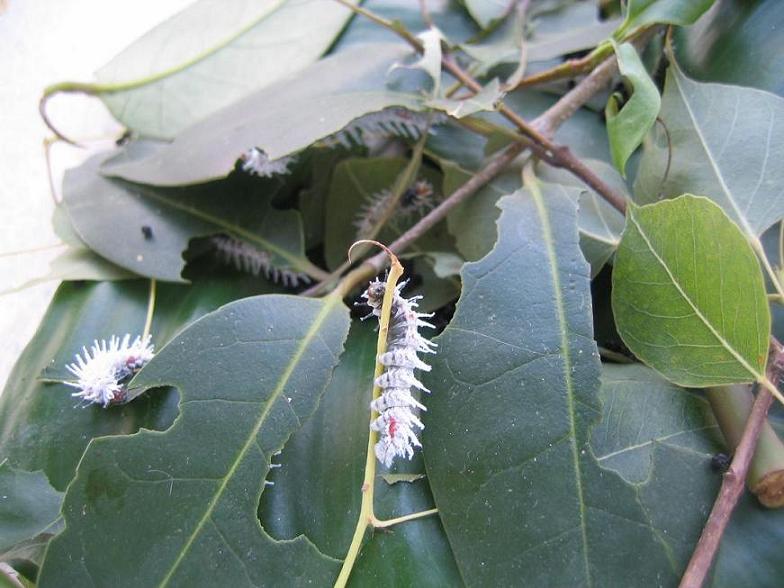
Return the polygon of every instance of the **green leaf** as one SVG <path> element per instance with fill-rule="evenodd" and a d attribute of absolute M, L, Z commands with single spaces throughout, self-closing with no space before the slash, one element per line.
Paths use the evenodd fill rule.
<path fill-rule="evenodd" d="M 222 182 L 184 189 L 159 189 L 149 186 L 136 185 L 102 176 L 99 169 L 107 154 L 95 155 L 80 167 L 66 173 L 63 187 L 64 205 L 79 236 L 95 252 L 119 266 L 141 275 L 166 281 L 185 282 L 182 273 L 186 263 L 182 256 L 192 238 L 223 233 L 256 246 L 272 255 L 271 265 L 296 271 L 312 271 L 312 264 L 305 258 L 303 233 L 299 212 L 292 210 L 282 211 L 273 208 L 270 201 L 281 185 L 275 180 L 261 180 L 240 175 Z M 147 237 L 142 230 L 143 225 L 151 228 L 151 236 Z"/>
<path fill-rule="evenodd" d="M 213 0 L 199 0 L 145 34 L 97 72 L 96 76 L 101 83 L 118 89 L 98 94 L 119 121 L 144 137 L 172 138 L 184 129 L 224 107 L 313 63 L 327 50 L 352 14 L 350 10 L 330 0 L 266 0 L 248 5 L 245 1 L 232 0 L 217 3 Z"/>
<path fill-rule="evenodd" d="M 629 43 L 617 44 L 613 42 L 621 75 L 632 85 L 632 95 L 619 111 L 618 100 L 614 94 L 610 97 L 605 110 L 610 147 L 613 162 L 624 177 L 627 160 L 642 142 L 658 116 L 661 100 L 657 87 L 648 74 L 634 46 Z"/>
<path fill-rule="evenodd" d="M 718 492 L 722 476 L 711 467 L 711 458 L 719 451 L 726 451 L 716 430 L 710 408 L 702 396 L 667 383 L 649 369 L 638 365 L 622 366 L 603 364 L 602 369 L 602 387 L 600 393 L 603 409 L 602 422 L 592 432 L 591 445 L 602 466 L 617 471 L 630 481 L 639 480 L 638 495 L 660 542 L 668 552 L 677 579 L 686 566 Z M 784 565 L 778 547 L 784 539 L 784 510 L 763 509 L 751 493 L 745 492 L 735 509 L 722 539 L 708 584 L 714 587 L 749 586 L 774 588 L 780 585 Z"/>
<path fill-rule="evenodd" d="M 412 63 L 407 65 L 401 64 L 395 64 L 392 68 L 392 70 L 399 68 L 412 69 L 421 69 L 430 77 L 432 84 L 431 96 L 436 97 L 441 96 L 441 73 L 442 51 L 441 45 L 443 37 L 440 31 L 434 27 L 417 35 L 422 43 L 423 49 L 422 55 L 419 59 Z"/>
<path fill-rule="evenodd" d="M 166 433 L 143 431 L 133 436 L 95 439 L 83 457 L 76 477 L 69 487 L 63 508 L 67 529 L 50 544 L 38 585 L 162 585 L 173 584 L 250 585 L 290 583 L 299 585 L 331 583 L 340 562 L 319 552 L 305 536 L 286 542 L 273 540 L 261 527 L 255 515 L 272 457 L 315 409 L 341 352 L 349 324 L 347 309 L 335 295 L 322 300 L 269 295 L 233 302 L 197 321 L 161 350 L 129 385 L 137 392 L 164 385 L 174 385 L 181 391 L 180 416 Z"/>
<path fill-rule="evenodd" d="M 356 223 L 363 215 L 363 207 L 382 191 L 391 189 L 397 177 L 405 168 L 407 161 L 401 158 L 355 158 L 342 161 L 335 169 L 326 205 L 324 250 L 328 267 L 335 268 L 345 261 L 349 247 L 359 238 Z M 415 272 L 424 274 L 421 287 L 412 288 L 410 294 L 424 294 L 421 307 L 425 312 L 441 306 L 446 302 L 455 298 L 459 290 L 459 281 L 452 277 L 441 280 L 433 273 L 433 261 L 422 254 L 431 251 L 450 251 L 455 247 L 444 223 L 439 223 L 407 249 L 407 253 L 416 255 Z M 428 211 L 405 213 L 400 208 L 376 237 L 381 243 L 391 243 Z M 433 204 L 437 204 L 442 198 L 438 191 L 441 181 L 441 175 L 431 168 L 422 165 L 416 178 L 428 180 L 434 189 Z"/>
<path fill-rule="evenodd" d="M 427 105 L 445 112 L 451 116 L 459 119 L 479 112 L 495 110 L 498 103 L 504 95 L 500 87 L 500 83 L 497 78 L 494 78 L 477 93 L 467 98 L 461 99 L 441 98 L 428 101 Z"/>
<path fill-rule="evenodd" d="M 504 16 L 507 10 L 508 5 L 503 2 L 499 2 L 484 0 L 464 0 L 465 6 L 472 18 L 483 28 L 487 28 L 496 21 Z"/>
<path fill-rule="evenodd" d="M 469 586 L 538 585 L 671 585 L 677 580 L 632 487 L 615 474 L 599 467 L 589 447 L 589 431 L 601 412 L 597 397 L 600 365 L 592 334 L 588 267 L 579 250 L 576 203 L 558 189 L 545 185 L 502 198 L 496 248 L 479 262 L 465 264 L 462 274 L 464 287 L 454 318 L 439 339 L 432 372 L 424 381 L 433 391 L 425 417 L 424 454 L 433 493 L 462 577 Z"/>
<path fill-rule="evenodd" d="M 650 369 L 640 365 L 620 365 L 603 364 L 602 369 L 602 385 L 600 396 L 603 408 L 602 422 L 592 430 L 591 446 L 601 466 L 617 472 L 636 487 L 638 499 L 648 518 L 648 523 L 667 553 L 671 569 L 678 579 L 686 568 L 719 488 L 721 477 L 710 466 L 712 455 L 724 449 L 719 441 L 721 437 L 707 401 L 701 396 L 668 383 Z"/>
<path fill-rule="evenodd" d="M 496 205 L 500 198 L 513 192 L 519 188 L 521 183 L 519 171 L 509 171 L 500 174 L 461 205 L 450 211 L 447 217 L 448 231 L 454 236 L 457 249 L 463 258 L 470 261 L 478 260 L 492 249 L 497 236 L 496 221 L 500 213 Z M 444 175 L 443 191 L 449 195 L 470 179 L 472 174 L 453 164 L 442 164 Z"/>
<path fill-rule="evenodd" d="M 667 24 L 683 26 L 692 24 L 713 5 L 714 0 L 629 0 L 626 13 L 625 19 L 614 35 L 616 39 L 621 39 L 628 33 L 641 27 L 656 24 Z"/>
<path fill-rule="evenodd" d="M 663 447 L 685 453 L 696 452 L 708 458 L 722 448 L 716 442 L 720 433 L 707 400 L 702 396 L 671 384 L 649 368 L 639 364 L 627 365 L 603 364 L 600 398 L 603 408 L 602 420 L 591 432 L 591 446 L 597 460 L 603 468 L 617 472 L 629 483 L 640 484 L 651 480 L 655 451 Z M 665 510 L 665 505 L 659 505 L 656 510 Z"/>
<path fill-rule="evenodd" d="M 621 21 L 615 19 L 602 21 L 598 19 L 599 13 L 595 4 L 590 2 L 575 2 L 563 5 L 560 9 L 549 11 L 545 8 L 538 12 L 536 4 L 529 5 L 529 15 L 530 31 L 525 41 L 525 57 L 528 62 L 547 61 L 560 56 L 591 49 L 609 37 Z M 507 18 L 488 38 L 477 44 L 465 44 L 460 47 L 468 54 L 481 63 L 480 73 L 484 73 L 499 64 L 506 63 L 518 63 L 521 57 L 521 45 L 525 22 L 516 14 Z"/>
<path fill-rule="evenodd" d="M 626 344 L 635 355 L 673 382 L 686 386 L 700 387 L 745 382 L 764 378 L 771 321 L 763 279 L 759 263 L 745 236 L 720 208 L 706 198 L 686 195 L 679 198 L 641 207 L 629 207 L 627 226 L 616 254 L 613 276 L 612 304 L 618 331 Z"/>
<path fill-rule="evenodd" d="M 579 199 L 578 224 L 580 232 L 580 246 L 583 254 L 591 265 L 591 275 L 593 279 L 614 253 L 618 245 L 625 223 L 625 217 L 597 193 L 583 184 L 580 180 L 566 170 L 545 165 L 540 165 L 538 171 L 542 179 L 546 181 L 581 188 Z M 617 192 L 625 195 L 627 200 L 631 198 L 626 184 L 615 168 L 600 160 L 583 159 L 583 162 L 606 183 Z"/>
<path fill-rule="evenodd" d="M 421 111 L 424 97 L 416 91 L 386 86 L 389 68 L 404 59 L 411 51 L 406 45 L 377 43 L 372 45 L 372 51 L 365 46 L 355 46 L 328 57 L 297 73 L 294 77 L 272 84 L 217 112 L 179 134 L 174 141 L 143 159 L 112 166 L 110 174 L 145 184 L 168 186 L 199 183 L 224 177 L 232 170 L 239 156 L 254 146 L 262 150 L 273 160 L 299 151 L 345 127 L 350 121 L 363 115 L 393 106 L 398 106 Z"/>
<path fill-rule="evenodd" d="M 588 189 L 570 173 L 542 165 L 540 169 L 541 178 L 553 186 L 557 185 L 572 198 L 580 200 L 578 217 L 581 249 L 592 268 L 592 276 L 596 275 L 615 251 L 624 225 L 624 217 L 592 190 Z M 500 175 L 464 204 L 449 213 L 448 220 L 449 230 L 455 237 L 458 250 L 467 260 L 477 260 L 492 250 L 496 237 L 496 223 L 499 213 L 496 204 L 499 198 L 516 190 L 520 184 L 519 172 L 509 172 Z M 587 164 L 606 181 L 623 194 L 627 192 L 626 186 L 616 171 L 606 163 L 596 160 L 585 160 Z M 444 165 L 445 177 L 444 191 L 448 193 L 457 188 L 469 178 L 470 174 L 454 166 Z"/>
<path fill-rule="evenodd" d="M 33 278 L 16 287 L 0 291 L 0 295 L 16 292 L 50 281 L 87 280 L 122 280 L 132 278 L 133 274 L 102 258 L 85 246 L 77 247 L 66 246 L 64 250 L 49 263 L 49 269 L 46 274 Z"/>
<path fill-rule="evenodd" d="M 784 27 L 784 5 L 778 0 L 759 0 L 755 2 L 746 2 L 739 0 L 720 0 L 710 12 L 691 27 L 675 30 L 674 45 L 678 62 L 690 77 L 703 81 L 721 82 L 753 87 L 784 95 L 784 60 L 768 58 L 784 53 L 784 36 L 771 33 Z"/>
<path fill-rule="evenodd" d="M 557 143 L 567 145 L 577 155 L 584 158 L 599 159 L 610 161 L 610 155 L 607 134 L 603 117 L 599 114 L 586 108 L 581 108 L 557 129 L 554 139 Z M 524 88 L 506 95 L 504 99 L 504 103 L 527 120 L 532 120 L 543 113 L 557 101 L 557 96 Z M 498 124 L 502 124 L 516 131 L 516 128 L 499 113 L 487 113 L 482 115 Z M 509 138 L 504 138 L 501 144 L 509 143 Z M 500 145 L 495 145 L 491 148 L 496 149 Z"/>
<path fill-rule="evenodd" d="M 93 437 L 135 433 L 139 428 L 160 429 L 168 427 L 177 415 L 177 394 L 172 390 L 163 390 L 138 398 L 132 403 L 105 409 L 97 407 L 80 408 L 71 394 L 75 389 L 54 381 L 70 380 L 72 376 L 65 367 L 84 346 L 88 346 L 95 340 L 128 333 L 140 334 L 145 323 L 149 286 L 146 280 L 84 284 L 71 282 L 60 286 L 35 335 L 18 360 L 0 397 L 0 453 L 13 467 L 29 470 L 44 470 L 55 489 L 62 490 L 67 486 L 88 443 Z M 191 286 L 159 284 L 155 312 L 151 330 L 153 342 L 158 350 L 185 325 L 206 313 L 236 298 L 270 290 L 264 280 L 232 278 L 197 279 Z"/>
<path fill-rule="evenodd" d="M 343 355 L 317 409 L 300 430 L 294 433 L 277 461 L 283 465 L 271 476 L 276 486 L 261 495 L 260 516 L 263 528 L 277 539 L 292 539 L 304 533 L 325 554 L 342 559 L 348 550 L 359 513 L 368 436 L 376 334 L 371 324 L 356 321 L 352 326 Z M 460 582 L 449 545 L 438 517 L 429 517 L 397 526 L 392 533 L 377 532 L 368 539 L 352 572 L 350 585 L 398 586 L 407 585 L 438 586 L 457 586 Z M 421 479 L 391 487 L 380 474 L 376 483 L 376 515 L 385 519 L 434 508 L 427 480 Z M 396 471 L 424 472 L 422 460 L 416 457 L 412 462 L 399 465 Z"/>
<path fill-rule="evenodd" d="M 657 128 L 645 147 L 635 187 L 637 200 L 644 203 L 685 193 L 703 194 L 715 201 L 750 237 L 760 236 L 762 232 L 784 216 L 784 195 L 780 188 L 784 181 L 784 168 L 774 162 L 784 160 L 784 99 L 764 91 L 720 84 L 699 83 L 689 79 L 675 65 L 668 69 L 660 115 L 669 134 L 672 154 L 669 172 L 667 166 L 669 148 L 665 131 Z"/>
<path fill-rule="evenodd" d="M 0 558 L 7 562 L 9 551 L 19 544 L 31 540 L 55 527 L 60 514 L 60 510 L 63 494 L 54 489 L 43 472 L 29 472 L 12 468 L 6 460 L 0 466 Z"/>

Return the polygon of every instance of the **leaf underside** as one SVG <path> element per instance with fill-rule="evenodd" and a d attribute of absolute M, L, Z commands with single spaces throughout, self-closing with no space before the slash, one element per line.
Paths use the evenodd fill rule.
<path fill-rule="evenodd" d="M 764 375 L 771 321 L 763 279 L 758 260 L 743 234 L 716 205 L 706 198 L 685 195 L 679 198 L 629 210 L 627 226 L 616 256 L 613 277 L 612 303 L 617 327 L 622 338 L 635 355 L 674 382 L 686 386 L 700 387 L 753 381 Z"/>

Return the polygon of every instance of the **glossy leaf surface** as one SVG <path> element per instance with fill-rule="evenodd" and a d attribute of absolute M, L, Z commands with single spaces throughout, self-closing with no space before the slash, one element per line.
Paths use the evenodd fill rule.
<path fill-rule="evenodd" d="M 313 412 L 341 352 L 348 328 L 347 310 L 335 296 L 319 301 L 286 296 L 267 295 L 234 302 L 195 322 L 159 353 L 129 385 L 138 394 L 149 388 L 172 384 L 181 390 L 180 416 L 166 433 L 145 431 L 130 437 L 105 438 L 93 442 L 81 462 L 74 482 L 70 485 L 63 508 L 66 530 L 51 543 L 40 579 L 40 586 L 110 582 L 120 585 L 218 583 L 249 586 L 270 583 L 285 575 L 296 585 L 330 582 L 338 562 L 320 553 L 305 536 L 284 543 L 273 540 L 260 526 L 255 514 L 272 457 Z M 154 547 L 145 538 L 156 537 Z"/>

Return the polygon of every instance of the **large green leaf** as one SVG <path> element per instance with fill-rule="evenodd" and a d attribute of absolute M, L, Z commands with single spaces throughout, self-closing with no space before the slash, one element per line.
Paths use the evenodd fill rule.
<path fill-rule="evenodd" d="M 784 216 L 784 195 L 780 188 L 784 181 L 784 167 L 775 163 L 784 159 L 784 99 L 760 90 L 720 84 L 696 82 L 687 78 L 675 65 L 668 69 L 660 116 L 669 134 L 669 144 L 664 130 L 657 125 L 645 147 L 635 187 L 635 198 L 644 203 L 685 193 L 705 195 L 715 201 L 751 237 L 757 236 Z M 671 164 L 667 173 L 667 163 L 671 148 Z"/>
<path fill-rule="evenodd" d="M 327 50 L 350 16 L 352 11 L 331 0 L 265 0 L 249 3 L 244 0 L 199 0 L 148 32 L 95 73 L 100 83 L 119 86 L 118 91 L 99 94 L 117 119 L 141 135 L 160 138 L 172 138 L 185 128 L 224 107 L 309 65 Z"/>
<path fill-rule="evenodd" d="M 580 201 L 578 217 L 581 248 L 592 269 L 592 276 L 596 275 L 614 252 L 617 246 L 624 223 L 624 217 L 592 190 L 588 189 L 570 173 L 545 166 L 539 166 L 542 178 L 553 185 L 558 185 L 563 192 Z M 501 175 L 487 185 L 464 204 L 451 212 L 448 217 L 449 230 L 455 237 L 458 249 L 468 260 L 476 260 L 488 253 L 496 240 L 496 223 L 499 213 L 496 203 L 499 198 L 514 191 L 520 184 L 519 172 L 509 172 Z M 592 169 L 621 193 L 626 193 L 627 189 L 622 179 L 610 165 L 598 160 L 585 161 Z M 444 189 L 448 194 L 467 180 L 471 175 L 456 166 L 444 166 L 445 174 Z"/>
<path fill-rule="evenodd" d="M 591 446 L 601 465 L 618 472 L 628 480 L 637 484 L 639 500 L 649 516 L 658 538 L 668 551 L 673 568 L 679 574 L 684 570 L 718 491 L 722 476 L 710 464 L 716 452 L 727 451 L 720 439 L 708 404 L 702 396 L 667 383 L 650 369 L 638 365 L 622 366 L 604 364 L 602 370 L 602 385 L 600 396 L 603 406 L 602 422 L 592 431 Z M 720 545 L 708 585 L 718 587 L 750 586 L 772 588 L 779 586 L 784 569 L 779 547 L 784 539 L 784 511 L 762 508 L 751 493 L 746 492 L 735 509 Z"/>
<path fill-rule="evenodd" d="M 679 198 L 641 207 L 629 207 L 627 226 L 616 255 L 613 277 L 612 304 L 618 332 L 634 354 L 673 382 L 687 386 L 699 387 L 752 381 L 764 377 L 771 321 L 763 278 L 758 260 L 744 235 L 719 207 L 706 198 L 686 195 Z"/>
<path fill-rule="evenodd" d="M 194 237 L 223 233 L 250 243 L 271 254 L 273 266 L 307 272 L 311 266 L 304 255 L 304 240 L 299 212 L 292 210 L 282 211 L 273 208 L 270 201 L 281 185 L 274 179 L 260 180 L 239 174 L 225 181 L 186 189 L 158 189 L 104 177 L 99 170 L 101 163 L 107 159 L 107 153 L 95 156 L 79 167 L 66 173 L 63 189 L 65 207 L 76 231 L 90 248 L 108 260 L 137 274 L 166 281 L 185 282 L 182 273 L 186 263 L 182 255 Z M 141 229 L 144 225 L 151 229 L 149 236 Z"/>
<path fill-rule="evenodd" d="M 313 413 L 341 352 L 349 323 L 347 309 L 335 295 L 319 301 L 289 296 L 268 295 L 245 299 L 225 306 L 194 323 L 157 354 L 130 384 L 132 393 L 166 385 L 176 386 L 181 391 L 180 416 L 165 433 L 144 431 L 132 436 L 95 439 L 82 459 L 62 507 L 67 529 L 50 544 L 39 583 L 42 587 L 54 585 L 243 585 L 322 585 L 332 581 L 339 562 L 319 552 L 305 536 L 289 541 L 275 541 L 260 527 L 256 513 L 273 454 L 284 448 L 289 437 Z"/>
<path fill-rule="evenodd" d="M 704 81 L 722 82 L 754 87 L 784 95 L 784 60 L 769 58 L 784 53 L 784 36 L 776 33 L 784 26 L 784 5 L 778 0 L 718 0 L 712 10 L 690 28 L 675 30 L 674 45 L 679 63 L 691 77 Z"/>
<path fill-rule="evenodd" d="M 579 251 L 576 203 L 557 189 L 543 185 L 502 198 L 498 245 L 480 262 L 465 264 L 462 274 L 464 287 L 454 318 L 438 341 L 439 347 L 431 374 L 424 381 L 433 392 L 425 420 L 424 454 L 433 493 L 462 577 L 469 586 L 538 585 L 670 585 L 677 579 L 633 488 L 616 474 L 600 468 L 589 447 L 589 431 L 601 412 L 598 400 L 599 360 L 592 334 L 588 265 Z"/>
<path fill-rule="evenodd" d="M 59 517 L 63 494 L 52 488 L 43 472 L 29 472 L 12 468 L 8 462 L 3 462 L 0 467 L 0 559 L 6 560 L 10 549 L 23 542 L 31 540 L 53 528 Z"/>
<path fill-rule="evenodd" d="M 538 170 L 541 178 L 546 181 L 581 188 L 579 199 L 578 224 L 580 232 L 580 244 L 582 252 L 591 265 L 592 278 L 596 276 L 615 251 L 625 224 L 625 217 L 597 193 L 568 171 L 540 164 Z M 616 191 L 630 199 L 628 187 L 616 169 L 604 161 L 587 159 L 583 162 L 599 177 Z"/>
<path fill-rule="evenodd" d="M 86 284 L 74 282 L 61 285 L 35 335 L 17 362 L 0 397 L 0 456 L 15 467 L 27 470 L 43 470 L 55 488 L 63 491 L 72 478 L 77 465 L 89 441 L 96 436 L 134 433 L 140 428 L 159 429 L 168 427 L 177 415 L 177 392 L 163 390 L 138 398 L 132 403 L 107 409 L 96 407 L 79 408 L 71 394 L 75 389 L 58 383 L 48 383 L 40 378 L 44 369 L 47 380 L 70 380 L 73 376 L 64 368 L 84 346 L 89 346 L 93 341 L 127 333 L 140 334 L 145 321 L 149 286 L 146 280 Z M 161 284 L 158 288 L 156 307 L 151 332 L 154 345 L 159 348 L 168 341 L 185 325 L 206 313 L 236 298 L 270 290 L 269 285 L 262 280 L 211 278 L 197 280 L 190 286 Z"/>
<path fill-rule="evenodd" d="M 616 97 L 611 95 L 606 107 L 607 127 L 613 163 L 625 178 L 625 170 L 628 159 L 641 143 L 657 118 L 661 101 L 657 87 L 651 79 L 633 45 L 626 43 L 618 45 L 614 43 L 615 50 L 621 75 L 632 85 L 632 97 L 619 109 Z"/>
<path fill-rule="evenodd" d="M 293 434 L 277 461 L 283 465 L 271 478 L 275 483 L 273 490 L 262 494 L 260 509 L 262 526 L 276 539 L 291 539 L 304 533 L 324 553 L 341 560 L 346 555 L 359 514 L 366 453 L 376 334 L 371 325 L 357 321 L 353 324 L 344 352 L 317 410 L 299 431 Z M 368 539 L 352 572 L 351 585 L 397 586 L 406 585 L 433 586 L 457 586 L 460 582 L 449 545 L 438 518 L 433 517 L 398 525 L 390 533 L 377 532 Z M 390 485 L 378 476 L 375 491 L 377 517 L 390 518 L 433 508 L 427 479 Z M 418 458 L 413 461 L 399 464 L 396 471 L 424 472 L 424 464 Z"/>
<path fill-rule="evenodd" d="M 603 468 L 615 471 L 630 483 L 639 484 L 650 482 L 655 451 L 665 447 L 685 453 L 697 452 L 703 459 L 722 449 L 717 443 L 720 433 L 707 400 L 702 396 L 671 384 L 649 368 L 639 364 L 627 365 L 603 364 L 600 398 L 603 406 L 602 422 L 594 428 L 591 435 L 591 448 Z M 691 480 L 683 480 L 684 485 L 688 485 Z M 711 490 L 717 489 L 711 483 Z"/>
<path fill-rule="evenodd" d="M 715 0 L 629 0 L 624 21 L 616 33 L 616 38 L 621 38 L 624 34 L 641 27 L 658 23 L 684 26 L 692 24 L 706 11 L 710 8 Z"/>
<path fill-rule="evenodd" d="M 273 160 L 298 151 L 343 128 L 352 120 L 365 114 L 393 106 L 400 106 L 415 110 L 422 109 L 423 95 L 404 89 L 386 86 L 390 67 L 406 58 L 411 53 L 407 45 L 372 44 L 372 51 L 361 45 L 352 47 L 326 58 L 299 72 L 291 78 L 272 84 L 217 112 L 179 134 L 174 141 L 144 159 L 112 166 L 109 173 L 129 180 L 148 184 L 169 186 L 204 182 L 226 176 L 233 168 L 239 156 L 252 147 L 259 147 Z M 389 78 L 393 81 L 398 78 L 394 74 Z"/>

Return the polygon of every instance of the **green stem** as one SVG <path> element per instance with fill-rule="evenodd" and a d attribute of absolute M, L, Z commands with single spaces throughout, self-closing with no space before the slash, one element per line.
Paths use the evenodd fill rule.
<path fill-rule="evenodd" d="M 144 341 L 150 333 L 156 300 L 156 281 L 154 278 L 150 280 L 150 286 L 146 318 L 142 336 L 142 340 Z"/>
<path fill-rule="evenodd" d="M 766 255 L 761 242 L 758 238 L 753 237 L 749 240 L 751 245 L 758 257 L 765 271 L 768 275 L 778 295 L 782 298 L 784 298 L 784 290 L 778 276 L 772 267 Z"/>
<path fill-rule="evenodd" d="M 366 457 L 365 471 L 362 488 L 362 499 L 359 517 L 352 541 L 335 585 L 336 588 L 343 588 L 346 584 L 358 556 L 366 530 L 374 524 L 375 518 L 373 507 L 376 465 L 374 447 L 377 441 L 377 432 L 371 429 L 369 433 Z M 403 273 L 403 269 L 396 256 L 387 250 L 391 260 L 391 265 L 388 276 L 379 321 L 379 329 L 374 377 L 375 382 L 384 370 L 384 366 L 377 359 L 386 351 L 392 303 L 397 282 Z M 373 401 L 381 395 L 381 387 L 374 383 L 372 394 Z M 371 424 L 378 416 L 376 411 L 371 409 L 370 416 Z"/>
<path fill-rule="evenodd" d="M 401 523 L 437 514 L 439 509 L 435 508 L 424 511 L 414 513 L 391 519 L 384 520 L 374 519 L 372 524 L 376 528 L 386 528 Z"/>
<path fill-rule="evenodd" d="M 751 491 L 756 494 L 761 503 L 770 508 L 778 508 L 784 506 L 784 445 L 767 420 L 762 426 L 757 446 L 747 476 L 747 484 Z M 754 401 L 754 397 L 748 385 L 736 385 L 715 387 L 707 389 L 707 397 L 728 446 L 734 451 L 739 444 Z"/>

